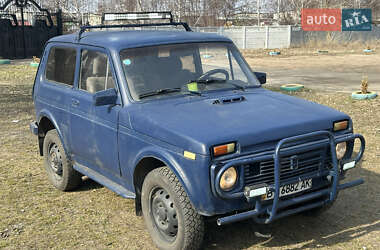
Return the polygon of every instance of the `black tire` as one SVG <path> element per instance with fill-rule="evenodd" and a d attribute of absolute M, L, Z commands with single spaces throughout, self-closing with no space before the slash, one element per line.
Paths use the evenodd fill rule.
<path fill-rule="evenodd" d="M 45 169 L 47 173 L 49 181 L 58 189 L 63 191 L 67 191 L 74 190 L 81 182 L 81 176 L 78 172 L 74 170 L 70 161 L 63 147 L 59 136 L 56 130 L 55 129 L 48 131 L 44 139 L 43 147 L 44 163 Z"/>
<path fill-rule="evenodd" d="M 144 181 L 142 189 L 141 201 L 144 220 L 153 241 L 159 249 L 181 250 L 196 249 L 200 248 L 203 240 L 204 232 L 204 219 L 193 207 L 185 191 L 174 173 L 167 167 L 160 167 L 149 172 Z"/>

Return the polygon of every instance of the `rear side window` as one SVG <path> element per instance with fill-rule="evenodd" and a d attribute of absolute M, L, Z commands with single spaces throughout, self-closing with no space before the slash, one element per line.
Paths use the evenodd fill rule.
<path fill-rule="evenodd" d="M 76 59 L 76 49 L 71 48 L 52 47 L 50 51 L 47 63 L 46 74 L 46 78 L 47 80 L 72 86 L 73 86 L 74 82 L 75 73 Z"/>

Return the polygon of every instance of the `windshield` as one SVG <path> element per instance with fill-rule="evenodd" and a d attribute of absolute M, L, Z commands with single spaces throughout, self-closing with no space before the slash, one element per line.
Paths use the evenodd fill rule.
<path fill-rule="evenodd" d="M 247 64 L 238 52 L 235 46 L 229 43 L 190 43 L 184 44 L 163 45 L 148 47 L 128 49 L 122 50 L 120 54 L 125 75 L 133 99 L 138 100 L 145 98 L 161 98 L 170 95 L 182 95 L 187 92 L 200 94 L 212 90 L 232 88 L 238 88 L 243 90 L 247 87 L 260 85 L 258 81 Z"/>

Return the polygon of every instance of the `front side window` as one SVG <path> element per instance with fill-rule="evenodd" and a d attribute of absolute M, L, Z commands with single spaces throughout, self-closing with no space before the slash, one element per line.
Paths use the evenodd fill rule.
<path fill-rule="evenodd" d="M 76 49 L 74 48 L 52 47 L 50 50 L 47 63 L 46 70 L 46 79 L 50 81 L 64 84 L 68 85 L 73 86 L 74 82 L 75 73 L 76 59 Z"/>
<path fill-rule="evenodd" d="M 89 50 L 82 50 L 81 55 L 80 85 L 79 86 L 80 89 L 93 93 L 111 88 L 115 88 L 115 83 L 114 78 L 111 71 L 110 62 L 107 55 L 101 52 Z"/>
<path fill-rule="evenodd" d="M 132 97 L 136 100 L 140 100 L 144 98 L 159 98 L 170 95 L 181 95 L 189 82 L 197 82 L 197 87 L 189 90 L 195 89 L 199 92 L 231 88 L 235 88 L 237 85 L 245 87 L 254 86 L 259 86 L 259 82 L 253 74 L 246 63 L 233 45 L 229 43 L 192 43 L 188 44 L 181 44 L 165 45 L 128 49 L 122 50 L 120 55 L 125 75 Z"/>

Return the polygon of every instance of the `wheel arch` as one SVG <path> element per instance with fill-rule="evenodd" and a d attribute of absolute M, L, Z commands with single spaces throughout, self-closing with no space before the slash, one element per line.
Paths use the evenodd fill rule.
<path fill-rule="evenodd" d="M 46 111 L 42 111 L 39 115 L 38 124 L 38 137 L 39 145 L 40 155 L 43 156 L 43 144 L 46 134 L 49 130 L 56 129 L 61 141 L 64 148 L 66 152 L 68 152 L 66 147 L 65 140 L 63 140 L 63 136 L 61 130 L 56 121 L 50 113 Z"/>
<path fill-rule="evenodd" d="M 184 171 L 181 168 L 181 167 L 172 155 L 167 152 L 155 149 L 149 149 L 138 155 L 135 162 L 133 172 L 133 183 L 135 190 L 136 197 L 135 202 L 136 215 L 140 216 L 142 215 L 141 204 L 141 193 L 142 185 L 147 174 L 154 169 L 165 166 L 169 167 L 171 171 L 175 174 L 177 178 L 185 190 L 189 197 L 190 202 L 194 205 L 191 199 L 191 189 L 189 185 L 188 186 L 189 182 Z"/>

